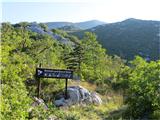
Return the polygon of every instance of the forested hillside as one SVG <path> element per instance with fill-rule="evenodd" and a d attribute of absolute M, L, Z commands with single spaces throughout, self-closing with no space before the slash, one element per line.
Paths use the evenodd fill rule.
<path fill-rule="evenodd" d="M 107 24 L 105 25 L 99 26 L 86 30 L 73 33 L 73 35 L 76 35 L 80 37 L 81 38 L 86 31 L 92 32 L 96 34 L 98 37 L 97 39 L 102 46 L 107 49 L 108 53 L 108 54 L 113 55 L 115 54 L 122 57 L 122 58 L 130 60 L 134 59 L 134 56 L 139 55 L 144 58 L 150 60 L 155 60 L 159 59 L 159 47 L 160 23 L 159 21 L 140 20 L 131 18 L 132 19 L 128 19 L 121 22 Z"/>
<path fill-rule="evenodd" d="M 36 25 L 36 30 L 30 23 L 22 22 L 15 25 L 8 23 L 2 23 L 1 30 L 1 93 L 0 116 L 2 120 L 36 119 L 41 120 L 50 118 L 60 120 L 85 120 L 93 119 L 91 120 L 124 119 L 160 119 L 160 81 L 159 79 L 160 61 L 148 61 L 138 56 L 132 61 L 128 61 L 131 66 L 126 66 L 126 61 L 115 55 L 113 56 L 108 55 L 108 50 L 104 49 L 99 43 L 95 34 L 86 32 L 83 38 L 79 39 L 76 37 L 68 34 L 61 30 L 53 29 L 50 31 L 48 27 L 43 24 Z M 33 106 L 34 99 L 37 94 L 37 82 L 35 78 L 35 74 L 36 68 L 40 65 L 45 68 L 60 69 L 69 69 L 74 71 L 75 78 L 78 77 L 85 87 L 98 93 L 101 97 L 103 102 L 100 106 L 88 105 L 81 106 L 81 104 L 72 106 L 58 108 L 53 104 L 56 98 L 60 93 L 64 93 L 64 80 L 56 79 L 41 79 L 41 91 L 40 98 L 43 99 L 47 107 L 47 109 L 40 105 Z M 71 84 L 77 79 L 72 79 L 69 84 Z"/>

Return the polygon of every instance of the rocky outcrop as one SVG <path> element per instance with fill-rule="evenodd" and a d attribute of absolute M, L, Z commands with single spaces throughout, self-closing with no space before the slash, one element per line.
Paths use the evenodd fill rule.
<path fill-rule="evenodd" d="M 102 100 L 101 99 L 98 95 L 97 93 L 93 92 L 90 93 L 89 91 L 81 86 L 72 86 L 68 87 L 67 91 L 68 95 L 68 99 L 66 99 L 63 97 L 59 99 L 54 101 L 54 104 L 57 106 L 69 106 L 77 104 L 93 104 L 98 105 L 102 104 Z"/>
<path fill-rule="evenodd" d="M 67 38 L 64 37 L 58 34 L 54 33 L 50 30 L 48 29 L 49 30 L 44 30 L 38 23 L 34 22 L 32 24 L 31 22 L 29 26 L 27 26 L 27 29 L 33 31 L 31 32 L 36 32 L 36 33 L 44 35 L 48 35 L 52 37 L 54 39 L 60 42 L 61 43 L 65 44 L 74 45 L 74 43 Z"/>

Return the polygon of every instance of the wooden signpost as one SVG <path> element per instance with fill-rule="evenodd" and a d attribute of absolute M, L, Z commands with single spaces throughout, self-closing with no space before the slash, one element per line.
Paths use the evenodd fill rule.
<path fill-rule="evenodd" d="M 40 78 L 55 78 L 62 79 L 66 79 L 65 90 L 65 99 L 69 98 L 67 96 L 67 89 L 68 79 L 73 79 L 73 72 L 72 70 L 68 70 L 54 69 L 40 68 L 36 68 L 36 78 L 38 82 L 37 91 L 37 95 L 38 99 L 40 97 L 40 93 L 41 85 Z"/>

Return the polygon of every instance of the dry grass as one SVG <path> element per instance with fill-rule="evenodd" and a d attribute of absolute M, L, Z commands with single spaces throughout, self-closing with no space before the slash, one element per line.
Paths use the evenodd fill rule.
<path fill-rule="evenodd" d="M 100 95 L 101 99 L 102 97 L 103 104 L 98 106 L 91 105 L 85 106 L 81 106 L 79 105 L 73 106 L 67 109 L 63 109 L 64 112 L 69 115 L 70 114 L 75 115 L 79 117 L 79 120 L 103 120 L 108 117 L 110 112 L 116 110 L 118 110 L 123 104 L 123 98 L 121 94 L 118 94 L 112 91 L 110 91 L 112 92 L 107 95 Z M 75 81 L 69 81 L 69 86 L 77 85 L 81 85 L 82 86 L 85 88 L 86 88 L 90 91 L 95 91 L 97 87 L 95 84 L 93 84 L 86 82 L 79 82 L 79 83 Z"/>
<path fill-rule="evenodd" d="M 75 81 L 71 80 L 73 81 L 69 81 L 69 86 L 75 86 L 79 85 L 82 86 L 90 91 L 95 91 L 97 86 L 94 84 L 89 83 L 87 82 L 81 81 L 83 82 L 77 81 Z"/>

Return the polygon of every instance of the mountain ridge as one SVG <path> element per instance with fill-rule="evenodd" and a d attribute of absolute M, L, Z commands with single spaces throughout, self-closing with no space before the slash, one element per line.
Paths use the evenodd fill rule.
<path fill-rule="evenodd" d="M 71 22 L 47 22 L 45 23 L 48 27 L 50 29 L 60 28 L 66 26 L 74 26 L 81 29 L 87 29 L 98 26 L 99 25 L 105 24 L 107 23 L 97 20 L 88 20 L 90 21 L 78 22 L 75 23 Z"/>
<path fill-rule="evenodd" d="M 143 20 L 131 18 L 124 20 L 119 22 L 111 23 L 94 27 L 90 29 L 84 30 L 79 32 L 75 32 L 71 34 L 78 36 L 81 39 L 84 34 L 84 32 L 92 32 L 96 34 L 99 42 L 101 43 L 103 47 L 107 49 L 109 54 L 115 54 L 121 56 L 122 58 L 129 59 L 133 59 L 135 55 L 139 55 L 147 59 L 150 59 L 155 60 L 159 59 L 159 43 L 158 39 L 159 39 L 158 33 L 159 35 L 160 21 L 147 20 Z"/>
<path fill-rule="evenodd" d="M 32 31 L 41 34 L 45 34 L 49 35 L 55 39 L 62 42 L 63 43 L 68 44 L 69 40 L 65 38 L 53 33 L 54 30 L 58 29 L 67 32 L 72 35 L 74 35 L 80 38 L 81 39 L 84 34 L 84 32 L 92 32 L 96 34 L 97 35 L 97 39 L 102 46 L 107 49 L 108 54 L 113 55 L 117 55 L 125 59 L 131 60 L 134 59 L 134 55 L 139 55 L 147 59 L 156 60 L 160 58 L 159 53 L 159 48 L 160 42 L 159 44 L 160 28 L 160 21 L 148 20 L 142 20 L 131 18 L 127 19 L 119 22 L 103 24 L 89 29 L 83 30 L 79 29 L 78 27 L 72 26 L 72 25 L 54 29 L 50 29 L 46 28 L 46 25 L 41 25 L 44 23 L 37 23 L 35 22 L 31 23 L 27 23 L 29 24 L 27 28 Z M 67 22 L 66 22 L 68 25 L 73 23 Z M 60 22 L 55 22 L 58 23 L 62 23 Z"/>

